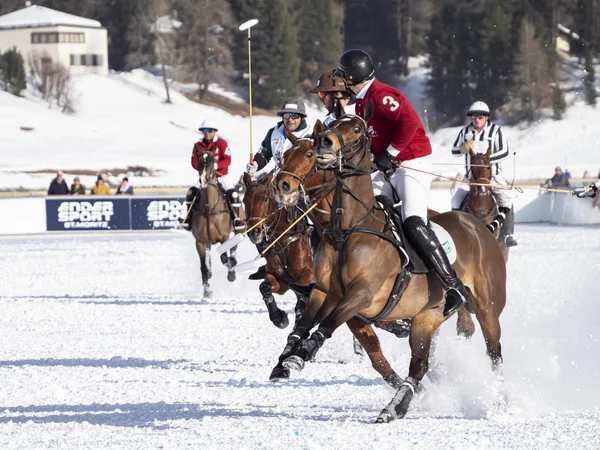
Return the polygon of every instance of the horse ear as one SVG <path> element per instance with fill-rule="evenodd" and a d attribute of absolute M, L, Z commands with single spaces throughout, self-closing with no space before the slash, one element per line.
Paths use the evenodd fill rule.
<path fill-rule="evenodd" d="M 298 137 L 296 136 L 291 132 L 287 133 L 286 132 L 288 140 L 292 143 L 292 146 L 295 145 L 295 144 L 298 139 Z"/>
<path fill-rule="evenodd" d="M 485 152 L 485 156 L 490 157 L 491 155 L 491 147 L 488 147 L 488 149 L 486 153 Z"/>
<path fill-rule="evenodd" d="M 314 141 L 318 135 L 323 133 L 324 131 L 324 127 L 322 122 L 318 119 L 317 120 L 313 128 L 313 132 L 311 136 L 311 139 Z"/>
<path fill-rule="evenodd" d="M 373 117 L 374 109 L 374 104 L 371 98 L 367 103 L 364 110 L 363 119 L 367 122 Z"/>
<path fill-rule="evenodd" d="M 249 187 L 252 182 L 252 178 L 251 175 L 245 172 L 243 175 L 243 184 L 247 187 Z"/>
<path fill-rule="evenodd" d="M 345 113 L 344 109 L 339 99 L 336 99 L 335 102 L 335 110 L 336 118 L 341 118 Z"/>
<path fill-rule="evenodd" d="M 268 186 L 272 181 L 275 173 L 271 172 L 269 174 L 259 181 L 262 183 L 262 184 Z"/>
<path fill-rule="evenodd" d="M 469 154 L 471 158 L 475 158 L 477 154 L 471 149 L 469 149 Z"/>

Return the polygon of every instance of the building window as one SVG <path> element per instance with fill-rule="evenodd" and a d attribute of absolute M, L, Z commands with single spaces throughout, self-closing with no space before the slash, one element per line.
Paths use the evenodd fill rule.
<path fill-rule="evenodd" d="M 45 44 L 66 43 L 85 43 L 85 33 L 69 33 L 47 32 L 37 33 L 31 33 L 31 44 Z"/>

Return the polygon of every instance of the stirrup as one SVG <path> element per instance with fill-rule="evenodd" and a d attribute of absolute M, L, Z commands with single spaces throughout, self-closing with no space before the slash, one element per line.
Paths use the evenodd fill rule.
<path fill-rule="evenodd" d="M 454 287 L 448 287 L 445 292 L 445 303 L 443 315 L 446 317 L 452 314 L 462 308 L 467 302 L 467 298 L 462 294 L 458 288 Z"/>
<path fill-rule="evenodd" d="M 507 248 L 517 246 L 518 244 L 518 243 L 512 234 L 511 235 L 507 235 L 505 238 L 504 243 Z"/>

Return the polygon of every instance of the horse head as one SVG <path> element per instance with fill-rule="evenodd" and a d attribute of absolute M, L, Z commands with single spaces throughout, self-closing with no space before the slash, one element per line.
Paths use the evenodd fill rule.
<path fill-rule="evenodd" d="M 200 183 L 202 188 L 206 187 L 208 184 L 216 178 L 216 167 L 214 155 L 213 151 L 206 150 L 198 153 L 197 160 L 197 164 Z"/>
<path fill-rule="evenodd" d="M 291 148 L 285 152 L 282 166 L 275 179 L 273 185 L 274 196 L 277 202 L 287 205 L 295 205 L 304 191 L 304 184 L 312 174 L 316 166 L 316 154 L 314 150 L 314 143 L 318 135 L 324 131 L 323 124 L 318 119 L 313 128 L 313 132 L 310 138 L 304 138 L 300 139 L 290 134 L 288 138 L 292 144 Z"/>
<path fill-rule="evenodd" d="M 470 178 L 471 182 L 478 184 L 489 184 L 492 177 L 492 172 L 490 159 L 491 153 L 491 149 L 488 149 L 486 153 L 484 154 L 475 153 L 473 150 L 469 150 L 470 156 L 470 172 L 471 170 Z M 486 193 L 487 189 L 486 186 L 472 186 L 472 189 L 476 190 L 478 194 Z"/>
<path fill-rule="evenodd" d="M 353 168 L 364 165 L 364 169 L 371 166 L 371 162 L 370 158 L 365 156 L 369 155 L 370 141 L 368 135 L 367 121 L 372 117 L 374 105 L 371 100 L 366 105 L 364 118 L 354 115 L 344 115 L 330 124 L 328 130 L 318 136 L 315 149 L 317 156 L 317 163 L 320 168 L 329 168 L 334 166 L 339 159 L 341 162 L 341 170 L 346 163 L 350 163 Z"/>
<path fill-rule="evenodd" d="M 250 175 L 245 173 L 243 177 L 243 183 L 246 189 L 243 201 L 247 219 L 247 224 L 248 228 L 252 228 L 248 233 L 249 237 L 254 244 L 260 244 L 266 237 L 265 221 L 253 228 L 258 222 L 266 218 L 269 214 L 273 204 L 270 187 L 273 177 L 272 173 L 258 180 L 253 181 Z"/>
<path fill-rule="evenodd" d="M 492 149 L 488 149 L 486 153 L 482 154 L 478 154 L 470 150 L 470 177 L 471 185 L 464 210 L 470 212 L 485 223 L 489 223 L 496 214 L 495 203 L 492 193 L 489 187 L 492 177 L 492 172 L 490 158 Z"/>

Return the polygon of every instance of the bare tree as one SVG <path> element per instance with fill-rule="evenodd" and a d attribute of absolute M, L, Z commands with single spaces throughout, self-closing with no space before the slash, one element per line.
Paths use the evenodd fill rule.
<path fill-rule="evenodd" d="M 550 68 L 548 58 L 544 50 L 542 42 L 535 34 L 535 28 L 531 21 L 527 19 L 523 19 L 521 27 L 521 32 L 520 41 L 516 65 L 517 74 L 516 81 L 518 87 L 519 105 L 517 109 L 518 119 L 525 119 L 530 122 L 536 120 L 540 109 L 545 103 L 549 104 L 551 100 L 551 83 L 553 80 L 553 72 Z"/>
<path fill-rule="evenodd" d="M 43 97 L 49 104 L 58 106 L 62 112 L 69 113 L 74 112 L 73 95 L 70 79 L 69 69 L 58 63 L 53 63 L 46 54 L 35 52 L 29 55 L 29 65 L 31 69 L 31 76 L 33 84 Z"/>
<path fill-rule="evenodd" d="M 170 12 L 168 0 L 148 0 L 139 6 L 128 31 L 128 39 L 130 43 L 131 51 L 127 58 L 128 66 L 132 68 L 147 65 L 160 65 L 162 79 L 166 95 L 165 103 L 171 103 L 170 86 L 173 68 L 177 66 L 180 62 L 176 46 L 177 40 L 177 30 L 181 25 Z"/>
<path fill-rule="evenodd" d="M 174 7 L 182 23 L 182 27 L 178 33 L 181 59 L 184 61 L 182 66 L 187 77 L 197 82 L 199 86 L 198 95 L 202 98 L 207 91 L 210 83 L 218 81 L 232 68 L 231 51 L 232 41 L 231 37 L 233 18 L 228 2 L 224 2 L 217 0 L 174 0 Z"/>

